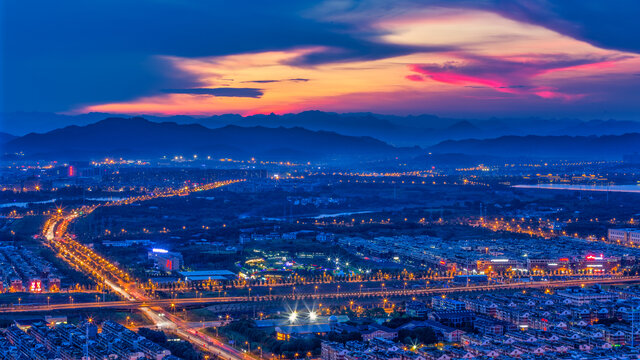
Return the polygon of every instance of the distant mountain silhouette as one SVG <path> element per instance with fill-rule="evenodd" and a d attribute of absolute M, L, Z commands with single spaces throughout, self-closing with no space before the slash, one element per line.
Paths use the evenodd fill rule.
<path fill-rule="evenodd" d="M 397 148 L 371 137 L 359 137 L 347 136 L 325 131 L 313 131 L 297 127 L 290 128 L 245 127 L 230 125 L 215 129 L 210 129 L 199 124 L 190 124 L 186 125 L 169 122 L 158 123 L 139 118 L 111 118 L 84 126 L 69 126 L 42 134 L 32 133 L 5 143 L 5 151 L 17 152 L 22 151 L 28 157 L 78 159 L 99 158 L 107 156 L 142 156 L 153 157 L 182 155 L 186 157 L 196 154 L 200 156 L 243 158 L 256 157 L 261 159 L 298 160 L 338 160 L 388 157 L 406 154 L 416 155 L 421 151 L 417 148 Z"/>
<path fill-rule="evenodd" d="M 142 117 L 155 122 L 174 122 L 178 124 L 200 124 L 211 129 L 232 125 L 247 127 L 261 126 L 270 128 L 287 127 L 300 127 L 311 130 L 330 131 L 345 135 L 356 136 L 369 136 L 386 142 L 395 146 L 431 146 L 445 140 L 458 140 L 471 138 L 486 139 L 509 135 L 523 136 L 528 135 L 552 136 L 557 135 L 582 136 L 595 135 L 621 135 L 627 133 L 640 132 L 640 122 L 619 120 L 596 120 L 525 118 L 463 119 L 442 118 L 434 115 L 400 116 L 369 113 L 337 113 L 318 111 L 305 111 L 295 114 L 242 116 L 237 114 L 228 114 L 203 117 L 179 115 L 165 117 L 145 115 Z M 9 133 L 22 135 L 32 131 L 44 132 L 71 125 L 87 125 L 106 118 L 123 116 L 101 113 L 93 113 L 74 115 L 30 112 L 0 113 L 0 122 L 3 126 L 1 130 Z"/>
<path fill-rule="evenodd" d="M 7 133 L 1 132 L 0 133 L 0 145 L 1 145 L 18 137 L 15 136 Z"/>
<path fill-rule="evenodd" d="M 490 139 L 447 140 L 427 149 L 435 153 L 457 153 L 471 155 L 481 155 L 503 157 L 556 158 L 573 159 L 600 159 L 621 160 L 624 154 L 640 152 L 640 133 L 631 133 L 622 135 L 586 136 L 506 136 Z"/>

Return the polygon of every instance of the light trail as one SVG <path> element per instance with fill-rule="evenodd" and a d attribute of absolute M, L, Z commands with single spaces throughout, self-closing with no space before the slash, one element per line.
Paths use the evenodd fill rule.
<path fill-rule="evenodd" d="M 251 303 L 292 301 L 303 300 L 336 299 L 399 298 L 422 296 L 430 296 L 438 294 L 447 294 L 471 292 L 530 289 L 543 288 L 555 288 L 599 284 L 616 285 L 640 283 L 640 276 L 618 276 L 606 278 L 596 278 L 547 281 L 520 282 L 515 283 L 452 287 L 448 288 L 435 288 L 396 290 L 387 289 L 383 290 L 356 292 L 306 293 L 293 296 L 289 294 L 254 296 L 249 299 L 247 296 L 221 297 L 205 297 L 174 299 L 161 299 L 122 301 L 77 303 L 71 304 L 33 305 L 26 305 L 15 307 L 0 308 L 0 313 L 9 312 L 35 312 L 39 311 L 90 308 L 133 308 L 146 309 L 156 306 L 168 306 L 176 304 L 181 306 L 216 303 Z"/>
<path fill-rule="evenodd" d="M 88 248 L 72 239 L 66 232 L 68 224 L 77 218 L 81 212 L 87 214 L 92 212 L 99 207 L 128 205 L 137 202 L 155 199 L 157 198 L 187 195 L 192 192 L 209 190 L 245 180 L 229 180 L 198 186 L 191 188 L 187 187 L 176 190 L 170 190 L 154 194 L 134 197 L 106 203 L 89 207 L 84 206 L 71 212 L 67 216 L 62 216 L 60 211 L 46 222 L 42 233 L 50 246 L 57 252 L 59 256 L 73 267 L 83 270 L 86 274 L 100 282 L 126 300 L 121 302 L 111 302 L 93 303 L 89 308 L 128 306 L 135 307 L 145 315 L 159 329 L 165 329 L 191 341 L 203 349 L 217 354 L 221 358 L 231 360 L 240 360 L 244 358 L 240 353 L 220 342 L 215 343 L 212 339 L 205 335 L 197 337 L 181 328 L 187 325 L 168 319 L 161 307 L 151 308 L 147 304 L 166 305 L 163 303 L 151 301 L 142 294 L 126 289 L 137 284 L 129 282 L 129 275 Z M 47 305 L 46 310 L 61 309 L 78 309 L 86 307 L 89 303 L 81 304 L 65 304 Z M 24 308 L 12 309 L 12 312 L 22 312 L 29 311 Z M 111 276 L 115 281 L 110 280 L 106 276 Z"/>
<path fill-rule="evenodd" d="M 529 189 L 561 190 L 578 191 L 612 192 L 635 193 L 640 193 L 640 186 L 636 185 L 578 185 L 556 184 L 538 184 L 536 185 L 513 185 L 514 188 Z"/>

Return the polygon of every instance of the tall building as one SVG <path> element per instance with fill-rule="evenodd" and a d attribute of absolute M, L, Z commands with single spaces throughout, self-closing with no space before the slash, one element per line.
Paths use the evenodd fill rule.
<path fill-rule="evenodd" d="M 183 265 L 183 259 L 182 255 L 178 252 L 171 252 L 164 249 L 153 248 L 152 251 L 148 253 L 148 258 L 154 261 L 157 265 L 160 270 L 167 272 L 175 271 L 179 270 Z"/>
<path fill-rule="evenodd" d="M 627 245 L 640 245 L 640 230 L 633 228 L 624 228 L 620 229 L 608 229 L 608 240 L 611 242 Z"/>

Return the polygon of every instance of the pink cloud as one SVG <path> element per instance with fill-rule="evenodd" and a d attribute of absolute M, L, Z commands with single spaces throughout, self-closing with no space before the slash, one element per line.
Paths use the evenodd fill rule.
<path fill-rule="evenodd" d="M 501 92 L 512 93 L 513 91 L 508 86 L 506 82 L 493 79 L 461 74 L 450 70 L 439 71 L 430 66 L 422 66 L 414 64 L 408 66 L 411 71 L 416 72 L 430 78 L 435 81 L 454 85 L 467 86 L 478 85 L 493 88 Z M 424 77 L 421 77 L 420 81 L 424 81 Z"/>
<path fill-rule="evenodd" d="M 419 80 L 413 74 L 405 76 L 408 80 L 415 81 L 423 81 L 427 78 L 439 82 L 453 85 L 469 87 L 487 87 L 499 92 L 518 95 L 532 95 L 547 99 L 559 99 L 567 101 L 578 99 L 585 95 L 564 93 L 554 87 L 536 85 L 536 77 L 546 74 L 570 70 L 589 71 L 595 71 L 613 66 L 622 59 L 607 60 L 577 59 L 558 57 L 495 58 L 464 54 L 454 54 L 460 59 L 442 64 L 408 64 L 408 70 L 421 75 Z"/>
<path fill-rule="evenodd" d="M 420 75 L 415 74 L 411 74 L 404 77 L 406 78 L 406 79 L 411 81 L 420 82 L 425 81 L 424 77 Z"/>
<path fill-rule="evenodd" d="M 559 92 L 554 88 L 546 87 L 541 87 L 533 89 L 533 94 L 545 99 L 559 99 L 567 101 L 576 100 L 584 97 L 584 94 L 567 94 Z"/>
<path fill-rule="evenodd" d="M 597 62 L 578 65 L 557 68 L 547 69 L 539 73 L 541 74 L 545 74 L 554 72 L 574 70 L 598 70 L 612 67 L 617 64 L 618 60 L 614 60 L 612 61 L 603 61 Z"/>

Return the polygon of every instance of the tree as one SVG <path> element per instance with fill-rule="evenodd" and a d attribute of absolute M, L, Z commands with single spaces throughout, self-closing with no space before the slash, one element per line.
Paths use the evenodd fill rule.
<path fill-rule="evenodd" d="M 327 340 L 335 342 L 343 343 L 343 344 L 349 341 L 361 341 L 362 337 L 361 333 L 357 332 L 346 332 L 346 331 L 341 333 L 335 332 L 332 331 L 327 334 Z"/>
<path fill-rule="evenodd" d="M 432 329 L 424 327 L 420 327 L 411 330 L 403 329 L 398 332 L 398 337 L 402 342 L 406 344 L 410 344 L 418 342 L 428 345 L 436 342 L 437 338 L 435 333 Z M 409 342 L 406 340 L 409 339 Z"/>
<path fill-rule="evenodd" d="M 408 317 L 404 317 L 400 316 L 402 317 L 395 317 L 391 319 L 384 323 L 384 325 L 390 328 L 395 329 L 407 323 L 411 322 L 415 318 Z"/>
<path fill-rule="evenodd" d="M 197 352 L 191 343 L 184 341 L 167 341 L 166 334 L 162 331 L 156 331 L 145 328 L 139 328 L 138 334 L 163 347 L 170 351 L 172 355 L 180 357 L 185 360 L 201 360 L 202 358 L 201 354 Z"/>
<path fill-rule="evenodd" d="M 163 331 L 156 331 L 149 329 L 145 328 L 141 328 L 137 331 L 139 335 L 144 337 L 155 343 L 159 344 L 163 344 L 167 342 L 167 340 L 166 336 Z"/>

